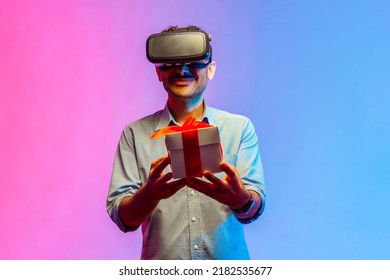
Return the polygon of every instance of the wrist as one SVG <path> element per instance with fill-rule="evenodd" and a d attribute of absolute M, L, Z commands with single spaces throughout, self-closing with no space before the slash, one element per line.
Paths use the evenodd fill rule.
<path fill-rule="evenodd" d="M 253 200 L 253 195 L 249 192 L 250 197 L 249 198 L 248 200 L 242 207 L 237 209 L 235 208 L 230 207 L 230 209 L 234 212 L 238 214 L 248 214 L 252 209 L 255 203 L 254 198 Z"/>
<path fill-rule="evenodd" d="M 161 199 L 156 191 L 153 191 L 153 188 L 146 182 L 138 191 L 135 195 L 143 196 L 142 197 L 143 204 L 144 203 L 148 205 L 154 206 L 153 208 L 158 204 Z"/>

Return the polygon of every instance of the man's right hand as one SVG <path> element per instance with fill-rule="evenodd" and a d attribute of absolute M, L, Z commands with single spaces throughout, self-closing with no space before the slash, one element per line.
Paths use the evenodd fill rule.
<path fill-rule="evenodd" d="M 150 199 L 159 201 L 159 200 L 168 198 L 175 194 L 175 193 L 185 185 L 186 181 L 185 179 L 181 179 L 169 182 L 173 177 L 172 171 L 163 175 L 163 170 L 167 167 L 170 162 L 170 159 L 168 155 L 166 155 L 154 161 L 151 165 L 149 176 L 146 182 L 143 187 L 147 190 L 147 194 L 150 198 Z"/>
<path fill-rule="evenodd" d="M 146 182 L 134 195 L 123 198 L 119 206 L 119 214 L 122 221 L 127 227 L 135 228 L 139 226 L 150 214 L 158 204 L 161 199 L 169 198 L 185 185 L 186 181 L 185 179 L 181 179 L 169 182 L 173 177 L 172 171 L 163 175 L 163 171 L 170 162 L 169 156 L 164 156 L 152 162 L 149 176 Z"/>

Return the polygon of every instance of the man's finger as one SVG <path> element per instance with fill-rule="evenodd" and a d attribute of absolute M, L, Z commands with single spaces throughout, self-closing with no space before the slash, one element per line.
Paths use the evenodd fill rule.
<path fill-rule="evenodd" d="M 167 155 L 163 156 L 159 158 L 154 160 L 151 164 L 151 169 L 155 167 L 156 165 L 167 157 Z"/>
<path fill-rule="evenodd" d="M 226 162 L 223 161 L 220 165 L 221 169 L 226 173 L 228 177 L 233 178 L 231 179 L 237 178 L 237 174 L 235 168 L 231 165 Z"/>
<path fill-rule="evenodd" d="M 165 174 L 159 178 L 158 182 L 164 184 L 168 182 L 169 180 L 173 178 L 173 176 L 172 172 L 169 172 Z"/>
<path fill-rule="evenodd" d="M 188 178 L 187 181 L 187 185 L 192 188 L 198 191 L 210 196 L 215 188 L 214 184 L 207 182 L 204 181 L 197 178 Z"/>
<path fill-rule="evenodd" d="M 166 167 L 167 167 L 170 161 L 170 160 L 169 156 L 165 156 L 158 159 L 154 162 L 152 164 L 152 168 L 150 174 L 150 176 L 153 176 L 154 178 L 158 178 L 165 168 Z"/>
<path fill-rule="evenodd" d="M 224 182 L 217 177 L 215 175 L 208 171 L 207 170 L 204 174 L 204 177 L 210 181 L 212 183 L 218 186 L 222 187 L 224 186 Z"/>
<path fill-rule="evenodd" d="M 186 182 L 186 180 L 184 179 L 181 179 L 167 183 L 166 188 L 174 190 L 174 192 L 178 191 L 180 189 L 184 186 L 185 186 Z"/>

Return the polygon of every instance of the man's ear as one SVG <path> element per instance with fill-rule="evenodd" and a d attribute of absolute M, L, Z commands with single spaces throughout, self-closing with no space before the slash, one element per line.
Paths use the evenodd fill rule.
<path fill-rule="evenodd" d="M 156 66 L 155 68 L 158 78 L 159 81 L 162 82 L 162 77 L 161 70 Z"/>
<path fill-rule="evenodd" d="M 207 76 L 209 80 L 212 80 L 215 74 L 216 68 L 216 62 L 214 61 L 212 61 L 208 67 L 207 72 Z"/>

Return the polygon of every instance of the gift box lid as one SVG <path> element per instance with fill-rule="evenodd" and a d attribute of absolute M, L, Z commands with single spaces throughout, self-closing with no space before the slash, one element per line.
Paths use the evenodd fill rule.
<path fill-rule="evenodd" d="M 214 127 L 202 128 L 198 129 L 198 138 L 199 144 L 200 146 L 213 144 L 221 142 L 220 141 L 220 139 L 218 127 Z M 168 150 L 170 150 L 183 149 L 182 132 L 176 132 L 178 133 L 174 133 L 168 134 L 166 136 L 166 146 Z"/>

